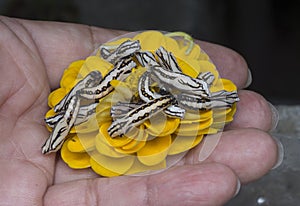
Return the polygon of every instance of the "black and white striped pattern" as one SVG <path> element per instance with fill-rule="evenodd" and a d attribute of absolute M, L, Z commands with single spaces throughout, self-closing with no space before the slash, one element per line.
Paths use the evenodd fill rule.
<path fill-rule="evenodd" d="M 96 70 L 91 72 L 84 78 L 76 84 L 66 96 L 54 107 L 54 111 L 57 112 L 59 112 L 63 110 L 66 110 L 66 108 L 70 100 L 73 96 L 77 95 L 78 92 L 85 88 L 87 88 L 95 86 L 99 83 L 102 78 L 102 76 L 100 72 Z"/>
<path fill-rule="evenodd" d="M 108 131 L 109 135 L 113 138 L 118 136 L 122 136 L 127 133 L 136 126 L 140 125 L 142 123 L 154 115 L 162 111 L 173 103 L 174 99 L 172 96 L 167 95 L 162 97 L 155 99 L 143 104 L 136 108 L 131 111 L 124 116 L 113 121 L 111 125 L 108 129 Z"/>
<path fill-rule="evenodd" d="M 139 51 L 140 51 L 141 48 L 138 40 L 136 41 L 127 40 L 121 44 L 116 48 L 113 46 L 104 46 L 100 47 L 100 54 L 102 58 L 109 62 L 113 64 L 115 64 L 123 58 L 126 58 L 130 56 Z"/>
<path fill-rule="evenodd" d="M 78 96 L 73 96 L 70 100 L 70 102 L 67 107 L 67 109 L 65 113 L 62 118 L 58 121 L 50 135 L 50 136 L 45 143 L 42 148 L 42 153 L 45 154 L 57 151 L 59 149 L 60 149 L 64 141 L 75 121 L 79 110 L 80 100 L 76 97 Z"/>
<path fill-rule="evenodd" d="M 130 75 L 131 71 L 136 65 L 136 63 L 130 58 L 125 58 L 127 59 L 123 59 L 117 63 L 115 67 L 107 74 L 97 86 L 89 88 L 83 88 L 79 93 L 80 97 L 87 98 L 85 99 L 95 100 L 100 99 L 109 94 L 113 89 L 113 88 L 110 83 L 110 81 L 115 80 L 119 80 L 121 81 L 125 79 Z"/>
<path fill-rule="evenodd" d="M 119 45 L 113 46 L 101 46 L 100 51 L 101 57 L 115 66 L 104 78 L 99 71 L 93 71 L 75 85 L 72 89 L 54 108 L 56 115 L 45 119 L 46 124 L 53 129 L 49 137 L 42 148 L 42 153 L 45 154 L 57 151 L 62 145 L 72 126 L 81 124 L 89 120 L 96 112 L 96 108 L 100 99 L 112 92 L 113 88 L 110 83 L 113 80 L 123 81 L 130 75 L 132 70 L 138 64 L 148 69 L 140 78 L 138 82 L 138 98 L 131 102 L 119 102 L 111 107 L 111 116 L 113 119 L 112 123 L 108 129 L 108 134 L 113 138 L 124 135 L 148 119 L 160 112 L 164 112 L 167 116 L 184 119 L 185 110 L 206 110 L 216 108 L 227 108 L 232 106 L 235 102 L 239 101 L 237 91 L 228 92 L 224 90 L 211 93 L 210 89 L 216 77 L 210 72 L 199 73 L 198 78 L 193 78 L 183 73 L 177 62 L 173 54 L 161 46 L 154 54 L 149 51 L 141 51 L 141 47 L 138 41 L 134 41 L 128 40 Z"/>

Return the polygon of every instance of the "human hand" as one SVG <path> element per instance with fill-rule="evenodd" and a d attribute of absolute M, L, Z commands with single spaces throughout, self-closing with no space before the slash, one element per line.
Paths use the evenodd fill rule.
<path fill-rule="evenodd" d="M 198 159 L 201 145 L 191 151 L 177 166 L 158 174 L 140 177 L 123 176 L 111 178 L 101 178 L 89 170 L 71 170 L 54 153 L 46 156 L 41 154 L 41 147 L 49 134 L 44 125 L 43 118 L 47 110 L 47 97 L 51 90 L 58 87 L 63 70 L 72 61 L 86 57 L 100 44 L 124 32 L 120 32 L 87 26 L 62 23 L 30 21 L 0 17 L 0 68 L 1 73 L 0 78 L 1 85 L 0 90 L 0 162 L 1 166 L 0 175 L 1 184 L 0 189 L 0 204 L 11 205 L 182 205 L 222 205 L 234 196 L 239 187 L 239 182 L 246 183 L 254 180 L 265 174 L 276 164 L 277 156 L 277 144 L 267 132 L 273 127 L 272 110 L 270 106 L 262 96 L 250 91 L 242 90 L 246 85 L 248 74 L 247 66 L 243 58 L 233 51 L 224 47 L 204 42 L 199 42 L 217 66 L 222 77 L 230 79 L 238 86 L 240 99 L 234 121 L 226 127 L 219 144 L 207 160 L 200 163 Z"/>

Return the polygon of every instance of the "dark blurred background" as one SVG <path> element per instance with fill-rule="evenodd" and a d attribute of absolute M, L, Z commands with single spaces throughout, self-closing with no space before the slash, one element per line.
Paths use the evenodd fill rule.
<path fill-rule="evenodd" d="M 253 74 L 253 82 L 250 88 L 262 94 L 278 108 L 280 117 L 279 125 L 272 135 L 282 142 L 285 149 L 285 157 L 282 165 L 258 181 L 242 187 L 241 191 L 238 196 L 229 202 L 226 206 L 280 206 L 284 205 L 293 206 L 299 205 L 300 199 L 300 161 L 299 157 L 300 137 L 300 94 L 298 85 L 300 70 L 300 0 L 169 0 L 65 0 L 0 0 L 0 14 L 15 17 L 37 20 L 49 20 L 80 23 L 104 27 L 134 31 L 138 30 L 153 29 L 169 31 L 184 31 L 196 38 L 216 43 L 232 48 L 244 56 Z"/>
<path fill-rule="evenodd" d="M 8 0 L 0 0 L 0 14 L 15 17 L 38 20 L 51 20 L 80 23 L 117 29 L 131 30 L 158 29 L 156 30 L 176 31 L 180 30 L 189 33 L 194 37 L 227 46 L 241 53 L 246 59 L 253 75 L 253 82 L 250 88 L 262 94 L 274 104 L 300 104 L 300 94 L 298 85 L 300 68 L 299 64 L 300 58 L 300 1 L 286 0 L 200 0 L 108 0 Z"/>

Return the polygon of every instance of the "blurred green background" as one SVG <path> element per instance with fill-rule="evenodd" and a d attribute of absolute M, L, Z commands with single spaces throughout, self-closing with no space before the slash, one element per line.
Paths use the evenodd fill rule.
<path fill-rule="evenodd" d="M 252 72 L 254 80 L 250 88 L 262 94 L 274 104 L 300 104 L 300 95 L 298 91 L 300 50 L 300 1 L 287 0 L 229 0 L 225 1 L 221 0 L 147 0 L 87 0 L 83 1 L 77 0 L 0 0 L 0 14 L 15 17 L 37 20 L 49 20 L 80 23 L 104 27 L 134 31 L 136 30 L 153 29 L 169 31 L 184 31 L 196 38 L 224 45 L 237 51 L 245 57 Z"/>

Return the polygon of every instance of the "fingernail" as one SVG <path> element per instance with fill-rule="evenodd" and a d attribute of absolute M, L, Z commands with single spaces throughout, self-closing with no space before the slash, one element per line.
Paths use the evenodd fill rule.
<path fill-rule="evenodd" d="M 270 129 L 270 132 L 273 132 L 276 128 L 278 124 L 279 120 L 279 113 L 277 109 L 276 109 L 274 105 L 273 105 L 269 102 L 268 101 L 272 114 L 272 125 Z"/>
<path fill-rule="evenodd" d="M 236 191 L 233 197 L 236 197 L 239 193 L 241 189 L 241 183 L 239 179 L 237 179 L 237 182 Z"/>
<path fill-rule="evenodd" d="M 251 85 L 252 81 L 252 74 L 250 69 L 248 69 L 248 77 L 245 87 L 249 87 Z"/>
<path fill-rule="evenodd" d="M 280 141 L 280 140 L 275 137 L 273 137 L 273 138 L 277 144 L 277 161 L 275 165 L 273 166 L 272 170 L 277 168 L 282 164 L 284 157 L 284 149 L 283 145 Z"/>

